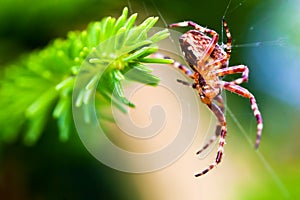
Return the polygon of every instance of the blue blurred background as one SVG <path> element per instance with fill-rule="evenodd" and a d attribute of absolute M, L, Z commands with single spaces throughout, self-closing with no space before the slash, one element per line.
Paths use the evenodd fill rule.
<path fill-rule="evenodd" d="M 298 61 L 300 53 L 300 40 L 298 36 L 300 29 L 300 2 L 296 0 L 269 0 L 265 1 L 255 0 L 232 0 L 225 17 L 233 37 L 233 49 L 230 65 L 245 64 L 250 68 L 250 82 L 243 85 L 254 93 L 264 118 L 265 127 L 259 152 L 255 152 L 252 145 L 247 142 L 247 137 L 254 141 L 255 127 L 255 119 L 252 115 L 248 100 L 229 93 L 227 95 L 227 106 L 234 116 L 227 112 L 230 134 L 227 141 L 225 163 L 216 169 L 223 172 L 217 172 L 218 178 L 209 174 L 203 179 L 193 179 L 191 184 L 199 183 L 210 186 L 200 194 L 195 193 L 192 198 L 186 192 L 189 185 L 185 184 L 174 186 L 168 184 L 166 177 L 160 178 L 159 174 L 135 175 L 118 172 L 102 165 L 89 154 L 81 143 L 75 132 L 65 144 L 57 139 L 57 129 L 54 120 L 50 120 L 45 132 L 37 144 L 29 147 L 18 141 L 0 146 L 0 199 L 172 199 L 170 193 L 182 192 L 178 199 L 269 199 L 300 199 L 300 156 L 300 132 L 298 127 L 300 120 L 300 66 Z M 228 5 L 228 1 L 210 0 L 211 1 L 177 0 L 172 1 L 164 0 L 143 1 L 133 0 L 128 1 L 88 0 L 0 0 L 0 58 L 1 74 L 7 65 L 14 62 L 34 50 L 41 49 L 55 38 L 65 36 L 69 30 L 83 30 L 89 22 L 107 16 L 119 16 L 124 6 L 128 6 L 131 13 L 138 12 L 140 21 L 151 15 L 160 16 L 159 26 L 185 20 L 191 20 L 215 30 L 221 34 L 221 20 Z M 240 166 L 237 171 L 227 170 L 226 166 Z M 192 176 L 193 171 L 189 172 L 183 171 L 185 176 Z M 240 124 L 245 131 L 246 135 L 238 128 Z M 153 197 L 148 192 L 153 190 Z M 174 176 L 174 180 L 181 181 Z"/>

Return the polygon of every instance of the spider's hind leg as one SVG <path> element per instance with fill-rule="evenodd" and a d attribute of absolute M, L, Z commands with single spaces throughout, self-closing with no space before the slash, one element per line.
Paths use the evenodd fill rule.
<path fill-rule="evenodd" d="M 206 149 L 212 144 L 213 144 L 220 135 L 221 131 L 221 127 L 223 126 L 217 125 L 216 128 L 215 133 L 209 140 L 204 146 L 203 144 L 203 147 L 198 151 L 195 153 L 198 155 L 204 151 Z"/>
<path fill-rule="evenodd" d="M 224 101 L 222 96 L 220 95 L 222 94 L 218 95 L 213 99 L 216 101 L 217 105 L 221 110 L 224 114 Z"/>
<path fill-rule="evenodd" d="M 203 147 L 196 153 L 197 155 L 201 153 L 206 149 L 212 144 L 213 144 L 220 135 L 222 126 L 219 123 L 216 127 L 215 133 Z M 219 95 L 214 98 L 215 102 L 216 100 L 217 105 L 220 109 L 223 114 L 224 112 L 224 103 L 223 99 L 221 95 Z"/>
<path fill-rule="evenodd" d="M 219 122 L 220 130 L 219 149 L 218 147 L 217 155 L 215 161 L 206 168 L 201 172 L 195 175 L 197 177 L 205 174 L 209 171 L 211 170 L 218 165 L 221 161 L 224 151 L 225 139 L 227 131 L 226 122 L 226 120 L 224 114 L 218 106 L 213 102 L 207 106 L 210 108 L 217 118 Z"/>

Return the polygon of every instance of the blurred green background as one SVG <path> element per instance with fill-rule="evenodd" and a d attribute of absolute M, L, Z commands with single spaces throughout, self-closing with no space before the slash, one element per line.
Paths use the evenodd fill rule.
<path fill-rule="evenodd" d="M 300 107 L 300 66 L 298 60 L 300 50 L 299 46 L 300 42 L 298 35 L 300 24 L 300 2 L 296 0 L 285 1 L 281 0 L 233 0 L 227 12 L 226 17 L 233 39 L 234 48 L 232 52 L 231 65 L 244 64 L 250 67 L 250 82 L 243 85 L 255 94 L 261 111 L 263 115 L 265 128 L 259 153 L 255 152 L 252 145 L 248 144 L 245 136 L 238 127 L 233 118 L 227 112 L 229 128 L 226 156 L 232 154 L 252 169 L 255 179 L 248 180 L 242 169 L 232 176 L 245 177 L 243 181 L 228 189 L 224 199 L 300 199 L 300 159 L 299 155 L 300 149 L 299 113 Z M 137 184 L 131 183 L 132 178 L 130 174 L 118 172 L 101 164 L 89 154 L 80 141 L 75 132 L 66 143 L 58 140 L 57 127 L 54 120 L 50 120 L 40 140 L 33 146 L 25 146 L 21 140 L 6 144 L 1 144 L 0 151 L 0 199 L 142 199 L 143 192 Z M 131 13 L 138 12 L 140 21 L 151 15 L 162 17 L 159 26 L 185 20 L 191 20 L 215 30 L 221 33 L 221 21 L 229 1 L 212 0 L 208 1 L 180 0 L 173 1 L 163 0 L 144 1 L 132 0 L 128 1 L 88 0 L 49 0 L 45 1 L 29 0 L 0 0 L 0 57 L 1 75 L 5 66 L 16 61 L 33 50 L 41 49 L 55 38 L 60 37 L 65 37 L 69 30 L 83 30 L 90 21 L 98 20 L 107 16 L 119 16 L 124 6 L 128 6 Z M 255 125 L 255 119 L 252 115 L 248 101 L 232 94 L 227 93 L 227 105 L 230 110 L 239 121 L 249 137 L 254 141 Z M 227 174 L 222 181 L 222 187 L 226 188 Z M 164 187 L 161 192 L 171 192 L 172 188 Z M 216 192 L 216 187 L 207 192 L 208 198 L 210 192 Z"/>

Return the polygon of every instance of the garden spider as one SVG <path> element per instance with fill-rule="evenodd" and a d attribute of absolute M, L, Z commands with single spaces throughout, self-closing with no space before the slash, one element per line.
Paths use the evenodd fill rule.
<path fill-rule="evenodd" d="M 218 122 L 214 136 L 197 153 L 198 155 L 211 144 L 220 136 L 219 143 L 219 147 L 217 151 L 216 160 L 201 172 L 194 175 L 197 177 L 205 174 L 218 165 L 221 161 L 224 150 L 225 139 L 227 131 L 223 100 L 221 94 L 223 88 L 246 98 L 250 99 L 250 104 L 257 121 L 257 131 L 255 147 L 258 148 L 260 141 L 263 125 L 262 118 L 254 96 L 248 90 L 238 85 L 247 81 L 249 71 L 246 65 L 240 65 L 228 67 L 231 50 L 231 43 L 232 39 L 226 22 L 223 18 L 223 27 L 225 31 L 227 39 L 227 44 L 217 45 L 219 35 L 213 30 L 201 26 L 191 21 L 181 22 L 169 25 L 169 28 L 190 26 L 194 28 L 194 30 L 190 30 L 182 35 L 179 39 L 182 52 L 192 71 L 185 66 L 173 60 L 172 66 L 180 70 L 189 77 L 194 80 L 193 84 L 180 80 L 177 81 L 196 89 L 202 102 L 207 105 L 217 118 Z M 242 73 L 241 78 L 228 82 L 220 80 L 223 75 Z M 165 56 L 157 54 L 156 56 L 166 58 L 170 58 Z"/>

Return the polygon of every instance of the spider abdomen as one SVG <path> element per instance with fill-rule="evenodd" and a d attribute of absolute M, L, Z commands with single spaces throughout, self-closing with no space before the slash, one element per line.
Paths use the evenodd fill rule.
<path fill-rule="evenodd" d="M 212 52 L 209 56 L 203 63 L 201 66 L 198 62 L 203 58 L 203 57 L 211 42 L 212 42 L 212 38 L 201 32 L 196 30 L 190 30 L 181 36 L 179 39 L 182 51 L 186 60 L 191 67 L 193 68 L 193 66 L 197 66 L 197 69 L 202 71 L 206 68 L 208 67 L 210 69 L 206 69 L 208 70 L 213 70 L 226 67 L 227 66 L 218 65 L 214 65 L 212 66 L 208 65 L 214 62 L 214 61 L 219 60 L 223 58 L 227 55 L 223 48 L 216 44 Z M 212 69 L 210 68 L 212 67 L 214 68 Z"/>

